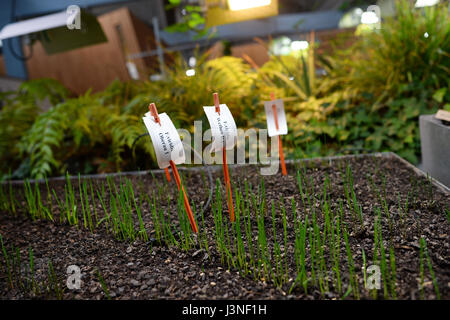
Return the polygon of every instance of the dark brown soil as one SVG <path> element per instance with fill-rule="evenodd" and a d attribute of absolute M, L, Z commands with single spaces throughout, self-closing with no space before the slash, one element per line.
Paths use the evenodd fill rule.
<path fill-rule="evenodd" d="M 88 230 L 45 220 L 32 221 L 20 212 L 14 216 L 7 212 L 0 212 L 0 233 L 7 249 L 12 245 L 20 249 L 23 264 L 27 263 L 28 249 L 32 248 L 35 256 L 36 278 L 41 280 L 47 277 L 47 260 L 52 260 L 65 299 L 106 299 L 96 273 L 99 269 L 112 299 L 341 299 L 332 282 L 331 263 L 328 274 L 330 285 L 329 290 L 321 293 L 318 286 L 310 286 L 306 295 L 300 286 L 289 292 L 295 278 L 293 215 L 291 202 L 293 198 L 297 209 L 297 216 L 301 218 L 310 213 L 303 205 L 296 178 L 298 165 L 289 164 L 287 176 L 261 176 L 257 166 L 232 167 L 230 172 L 234 185 L 242 187 L 245 179 L 252 185 L 255 192 L 263 178 L 268 205 L 266 224 L 269 247 L 272 248 L 273 239 L 270 203 L 284 201 L 287 214 L 288 245 L 286 249 L 289 281 L 278 288 L 269 280 L 256 280 L 250 275 L 244 277 L 236 270 L 222 263 L 215 249 L 214 224 L 211 210 L 206 211 L 205 226 L 199 225 L 200 231 L 206 230 L 211 255 L 197 246 L 185 251 L 176 247 L 147 243 L 140 239 L 133 241 L 120 241 L 100 226 L 92 233 Z M 329 178 L 330 186 L 327 192 L 331 203 L 330 211 L 339 210 L 339 199 L 344 202 L 344 218 L 351 230 L 349 237 L 361 299 L 370 299 L 372 295 L 364 288 L 362 268 L 362 248 L 369 266 L 373 257 L 375 208 L 383 208 L 366 175 L 372 176 L 378 189 L 385 193 L 391 221 L 383 214 L 381 225 L 386 248 L 393 244 L 396 266 L 396 294 L 398 299 L 420 299 L 420 236 L 425 239 L 441 298 L 450 299 L 449 236 L 449 222 L 444 209 L 450 210 L 450 195 L 439 190 L 398 160 L 366 156 L 333 161 L 315 161 L 305 164 L 304 169 L 316 194 L 316 205 L 319 213 L 325 178 Z M 133 183 L 137 199 L 144 192 L 158 194 L 158 186 L 163 200 L 160 205 L 176 225 L 177 190 L 174 182 L 167 184 L 162 174 L 137 176 L 127 176 Z M 190 201 L 199 209 L 208 199 L 209 185 L 204 172 L 187 170 L 182 173 Z M 3 255 L 0 259 L 0 299 L 56 298 L 54 293 L 37 294 L 9 285 Z M 343 188 L 343 170 L 346 164 L 350 165 L 353 174 L 355 193 L 363 213 L 363 225 L 354 222 L 351 208 L 347 206 Z M 80 291 L 66 288 L 67 268 L 70 264 L 81 267 L 82 281 Z M 437 299 L 432 278 L 425 260 L 424 267 L 424 299 Z M 341 257 L 343 293 L 347 291 L 349 283 L 348 263 L 343 242 L 341 243 Z M 148 233 L 152 234 L 153 224 L 148 202 L 143 200 L 143 220 Z M 278 241 L 283 244 L 283 225 L 280 211 L 277 206 L 276 228 Z M 403 204 L 408 196 L 409 208 L 403 223 L 399 211 L 399 196 Z M 64 181 L 49 182 L 61 199 L 64 194 Z M 13 186 L 17 197 L 21 198 L 23 186 Z M 225 197 L 223 197 L 224 217 L 229 216 Z M 55 204 L 52 215 L 58 220 L 59 210 Z M 222 179 L 222 171 L 216 170 L 213 177 Z M 310 265 L 308 246 L 306 264 L 309 271 Z M 42 197 L 46 197 L 46 187 L 41 185 Z M 99 179 L 94 182 L 97 187 L 106 181 Z M 317 220 L 322 227 L 324 222 L 320 213 Z M 377 297 L 383 298 L 383 283 Z M 325 258 L 328 262 L 329 254 L 325 249 Z M 103 212 L 97 200 L 98 211 Z M 78 187 L 77 181 L 72 182 Z"/>

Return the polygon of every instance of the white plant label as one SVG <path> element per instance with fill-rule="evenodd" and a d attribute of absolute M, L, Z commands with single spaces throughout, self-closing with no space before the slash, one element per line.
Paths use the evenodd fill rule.
<path fill-rule="evenodd" d="M 160 123 L 157 123 L 152 115 L 148 111 L 143 118 L 146 127 L 150 135 L 156 155 L 159 168 L 163 169 L 170 166 L 170 160 L 174 161 L 175 164 L 180 164 L 185 162 L 185 155 L 183 145 L 180 137 L 176 129 L 168 115 L 164 113 L 159 114 Z"/>
<path fill-rule="evenodd" d="M 215 106 L 205 106 L 203 107 L 207 117 L 210 124 L 212 137 L 212 151 L 215 152 L 221 151 L 224 146 L 228 150 L 232 149 L 236 145 L 237 137 L 237 128 L 233 117 L 229 109 L 226 104 L 220 104 L 220 114 L 215 111 Z"/>
<path fill-rule="evenodd" d="M 268 133 L 269 137 L 281 135 L 286 135 L 288 131 L 286 118 L 284 110 L 284 105 L 282 99 L 278 99 L 271 101 L 264 101 L 264 105 L 266 114 L 267 122 Z M 276 111 L 278 124 L 278 131 L 276 127 L 275 117 L 273 109 L 273 105 L 277 106 L 276 107 Z"/>

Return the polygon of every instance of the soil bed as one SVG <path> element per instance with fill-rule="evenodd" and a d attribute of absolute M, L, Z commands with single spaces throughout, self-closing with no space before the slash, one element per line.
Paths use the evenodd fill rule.
<path fill-rule="evenodd" d="M 87 204 L 97 215 L 92 232 L 84 227 L 80 209 L 86 199 L 80 197 L 78 180 L 72 180 L 78 217 L 78 227 L 61 218 L 65 200 L 66 181 L 49 181 L 49 190 L 45 184 L 38 185 L 43 206 L 50 208 L 54 221 L 40 218 L 32 220 L 23 185 L 3 185 L 3 202 L 7 201 L 12 193 L 15 198 L 14 213 L 9 204 L 2 205 L 0 215 L 0 231 L 8 259 L 2 254 L 0 258 L 0 299 L 106 299 L 108 295 L 113 299 L 422 299 L 450 299 L 449 232 L 450 195 L 394 157 L 361 156 L 329 161 L 321 160 L 288 164 L 288 176 L 262 176 L 258 166 L 231 167 L 230 172 L 235 189 L 234 205 L 240 202 L 242 234 L 231 236 L 229 260 L 217 242 L 217 209 L 222 208 L 222 224 L 231 235 L 235 232 L 230 221 L 221 170 L 214 170 L 213 177 L 221 182 L 214 191 L 210 207 L 206 208 L 203 220 L 198 213 L 199 236 L 189 234 L 186 247 L 163 241 L 145 241 L 138 232 L 142 222 L 149 239 L 157 237 L 152 205 L 169 220 L 172 231 L 180 230 L 178 192 L 174 181 L 167 183 L 163 173 L 115 177 L 109 181 L 119 186 L 129 179 L 142 217 L 140 223 L 133 203 L 132 213 L 136 239 L 122 239 L 105 225 L 104 212 L 110 213 L 113 209 L 107 179 L 92 179 L 95 202 L 90 197 Z M 181 171 L 190 202 L 197 212 L 206 203 L 210 190 L 207 175 L 200 170 Z M 365 289 L 363 267 L 379 265 L 382 271 L 380 290 Z M 79 266 L 82 275 L 80 289 L 67 289 L 67 268 L 71 265 Z M 262 238 L 257 226 L 259 221 L 264 224 L 269 266 L 265 265 L 257 248 Z M 42 290 L 32 290 L 27 285 L 30 281 L 30 247 L 33 253 L 34 278 Z M 301 264 L 297 245 L 302 224 L 306 233 L 304 243 L 305 253 Z M 106 191 L 103 207 L 98 198 L 103 186 Z M 238 254 L 238 238 L 242 239 L 243 254 Z M 49 259 L 55 271 L 49 276 Z M 174 236 L 181 244 L 183 232 Z M 249 233 L 244 232 L 247 221 L 251 227 Z M 248 221 L 243 213 L 248 206 Z M 97 272 L 104 280 L 103 288 Z M 299 279 L 308 280 L 300 284 Z M 243 194 L 238 201 L 237 194 Z"/>

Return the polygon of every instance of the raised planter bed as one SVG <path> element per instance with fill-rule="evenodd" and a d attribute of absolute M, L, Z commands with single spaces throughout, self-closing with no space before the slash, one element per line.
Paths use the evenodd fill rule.
<path fill-rule="evenodd" d="M 440 120 L 435 117 L 435 115 L 421 115 L 419 119 L 420 128 L 422 159 L 424 172 L 427 172 L 432 176 L 437 179 L 448 187 L 450 187 L 450 126 L 445 124 Z"/>
<path fill-rule="evenodd" d="M 215 183 L 211 203 L 208 175 L 204 168 L 180 169 L 192 206 L 196 208 L 199 235 L 193 235 L 174 186 L 166 181 L 162 171 L 131 173 L 108 176 L 92 176 L 72 179 L 58 178 L 37 182 L 39 194 L 33 183 L 13 182 L 1 185 L 0 230 L 4 247 L 0 260 L 0 299 L 35 298 L 94 299 L 218 299 L 450 299 L 449 236 L 450 194 L 447 188 L 394 154 L 385 153 L 371 155 L 322 158 L 288 162 L 288 176 L 261 176 L 258 166 L 230 166 L 231 177 L 235 187 L 235 208 L 237 223 L 231 224 L 223 185 Z M 80 289 L 67 288 L 67 267 L 77 265 L 81 273 Z M 372 275 L 365 273 L 371 265 L 380 267 L 380 288 L 369 290 L 365 284 L 372 280 Z M 219 167 L 211 167 L 213 179 L 221 178 Z"/>

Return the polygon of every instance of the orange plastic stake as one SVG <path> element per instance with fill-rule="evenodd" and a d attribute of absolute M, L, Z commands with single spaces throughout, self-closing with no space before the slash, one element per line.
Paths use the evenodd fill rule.
<path fill-rule="evenodd" d="M 169 168 L 165 168 L 165 174 L 168 182 L 171 182 L 171 178 L 170 173 L 168 169 Z"/>
<path fill-rule="evenodd" d="M 287 172 L 285 164 L 284 155 L 282 145 L 281 135 L 278 135 L 279 153 L 282 171 L 282 173 L 285 177 L 287 174 Z M 276 106 L 274 103 L 272 106 L 274 117 L 276 129 L 278 130 L 279 127 Z M 275 99 L 274 93 L 272 92 L 270 93 L 271 101 L 274 101 Z"/>
<path fill-rule="evenodd" d="M 175 178 L 176 184 L 177 182 L 178 189 L 182 191 L 184 200 L 184 204 L 192 229 L 194 233 L 198 233 L 198 229 L 195 221 L 193 213 L 190 207 L 186 193 L 184 188 L 181 182 L 181 178 L 180 177 L 177 168 L 175 164 L 171 159 L 170 161 L 170 165 Z"/>
<path fill-rule="evenodd" d="M 151 114 L 154 118 L 156 123 L 159 123 L 160 127 L 161 125 L 160 120 L 156 107 L 155 103 L 151 103 L 148 108 Z M 168 169 L 169 168 L 165 168 L 165 174 L 168 182 L 172 181 L 171 180 L 170 173 Z"/>
<path fill-rule="evenodd" d="M 213 93 L 214 102 L 215 106 L 215 110 L 220 116 L 220 106 L 218 93 Z"/>
<path fill-rule="evenodd" d="M 282 173 L 285 177 L 287 174 L 287 172 L 285 162 L 284 155 L 283 151 L 282 144 L 281 136 L 279 134 L 278 138 L 279 146 L 279 150 L 280 160 L 282 169 Z"/>
<path fill-rule="evenodd" d="M 226 156 L 226 150 L 227 149 L 223 148 L 223 166 L 224 170 L 225 182 L 227 193 L 228 206 L 230 211 L 230 219 L 233 223 L 235 220 L 234 207 L 232 195 L 231 184 L 227 163 Z"/>
<path fill-rule="evenodd" d="M 159 123 L 161 127 L 161 125 L 160 120 L 157 109 L 155 103 L 150 103 L 149 107 L 148 107 L 151 114 L 154 118 L 156 123 Z"/>
<path fill-rule="evenodd" d="M 233 223 L 235 220 L 234 207 L 232 195 L 231 184 L 228 167 L 227 164 L 226 154 L 226 150 L 225 145 L 222 150 L 223 158 L 223 165 L 224 179 L 227 195 L 227 199 L 230 215 L 230 219 Z M 214 98 L 215 110 L 220 116 L 220 105 L 218 93 L 214 93 L 213 96 Z"/>
<path fill-rule="evenodd" d="M 273 115 L 274 113 L 275 126 L 278 131 L 279 128 L 278 119 L 276 106 L 274 103 L 272 106 Z M 274 93 L 272 91 L 271 93 L 271 100 L 274 101 L 275 99 Z"/>
<path fill-rule="evenodd" d="M 178 171 L 175 164 L 171 159 L 170 161 L 170 165 L 172 169 L 178 189 L 182 191 L 184 200 L 184 204 L 192 229 L 195 233 L 198 233 L 198 229 L 194 218 L 193 213 L 190 207 L 186 193 L 183 186 L 182 186 L 180 177 L 178 173 Z M 157 111 L 156 106 L 153 102 L 149 105 L 149 109 L 156 122 L 160 124 L 161 125 L 160 119 Z M 165 168 L 166 176 L 169 182 L 170 182 L 170 175 L 168 169 L 169 168 Z"/>

